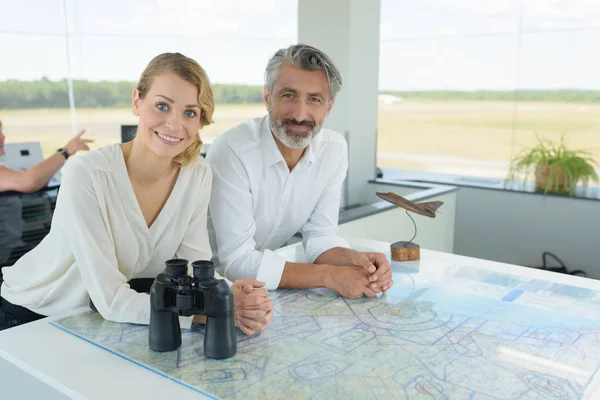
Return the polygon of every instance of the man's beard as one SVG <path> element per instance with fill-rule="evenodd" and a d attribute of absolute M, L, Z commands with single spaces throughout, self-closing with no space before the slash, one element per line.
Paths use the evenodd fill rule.
<path fill-rule="evenodd" d="M 316 125 L 314 122 L 306 120 L 300 121 L 293 119 L 275 119 L 271 118 L 271 129 L 274 135 L 287 147 L 295 149 L 302 149 L 307 147 L 311 141 L 321 130 L 321 126 Z M 285 129 L 287 125 L 305 126 L 309 128 L 307 131 L 294 131 Z"/>

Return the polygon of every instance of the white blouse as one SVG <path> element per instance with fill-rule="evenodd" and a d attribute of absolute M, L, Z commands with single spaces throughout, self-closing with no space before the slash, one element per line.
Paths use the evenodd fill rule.
<path fill-rule="evenodd" d="M 15 266 L 3 268 L 4 280 L 0 294 L 11 303 L 25 307 L 37 313 L 48 316 L 89 305 L 90 299 L 104 318 L 112 321 L 145 324 L 149 324 L 150 312 L 149 295 L 132 290 L 126 282 L 134 278 L 153 278 L 165 269 L 165 261 L 174 258 L 182 258 L 191 261 L 212 259 L 206 224 L 212 174 L 207 162 L 201 157 L 194 163 L 182 168 L 170 196 L 152 225 L 148 228 L 131 184 L 120 145 L 114 144 L 96 150 L 74 159 L 63 168 L 62 182 L 50 231 L 40 244 L 16 262 Z M 182 329 L 191 326 L 192 317 L 181 317 Z"/>

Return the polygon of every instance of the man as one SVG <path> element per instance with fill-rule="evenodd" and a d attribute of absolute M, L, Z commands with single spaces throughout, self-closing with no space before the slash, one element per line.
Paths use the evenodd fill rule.
<path fill-rule="evenodd" d="M 348 297 L 373 296 L 390 288 L 393 282 L 389 263 L 382 253 L 361 253 L 350 249 L 348 243 L 336 234 L 342 185 L 347 171 L 347 144 L 339 133 L 321 127 L 331 109 L 341 85 L 341 75 L 329 57 L 315 48 L 304 45 L 293 45 L 276 53 L 268 63 L 265 76 L 264 99 L 269 116 L 250 120 L 222 134 L 212 144 L 207 157 L 213 171 L 213 190 L 209 208 L 211 217 L 211 242 L 223 272 L 230 279 L 255 278 L 265 282 L 268 289 L 326 287 Z M 309 264 L 287 262 L 272 251 L 280 247 L 297 232 L 301 232 Z"/>

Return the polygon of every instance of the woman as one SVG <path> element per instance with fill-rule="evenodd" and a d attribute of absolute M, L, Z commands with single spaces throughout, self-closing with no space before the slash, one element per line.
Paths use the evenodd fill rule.
<path fill-rule="evenodd" d="M 199 155 L 202 144 L 198 130 L 212 122 L 214 106 L 213 95 L 206 73 L 195 61 L 178 53 L 165 53 L 154 58 L 145 69 L 133 94 L 132 110 L 139 118 L 137 134 L 132 142 L 106 146 L 74 160 L 63 169 L 62 182 L 50 233 L 38 246 L 24 256 L 12 267 L 3 269 L 4 281 L 0 291 L 2 303 L 0 310 L 6 315 L 4 327 L 65 312 L 92 303 L 105 319 L 110 321 L 149 324 L 150 306 L 148 294 L 135 292 L 127 282 L 134 278 L 153 278 L 164 269 L 164 262 L 169 259 L 210 260 L 211 254 L 206 224 L 212 177 L 208 164 Z M 232 285 L 238 326 L 249 336 L 269 325 L 273 304 L 266 289 L 251 290 L 265 285 L 255 280 L 241 280 Z M 191 318 L 181 317 L 181 327 L 188 327 L 193 323 Z M 202 322 L 203 318 L 195 316 L 193 322 Z"/>

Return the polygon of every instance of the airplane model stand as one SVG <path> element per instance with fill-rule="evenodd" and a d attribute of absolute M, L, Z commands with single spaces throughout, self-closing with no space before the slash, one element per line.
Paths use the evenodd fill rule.
<path fill-rule="evenodd" d="M 420 203 L 414 203 L 394 193 L 384 193 L 376 192 L 377 196 L 393 204 L 405 209 L 407 214 L 413 223 L 415 232 L 412 238 L 408 241 L 400 241 L 391 244 L 391 256 L 393 261 L 409 261 L 420 260 L 420 246 L 413 242 L 417 234 L 417 227 L 414 220 L 408 211 L 414 212 L 427 217 L 435 218 L 437 210 L 444 203 L 440 201 L 436 201 Z"/>
<path fill-rule="evenodd" d="M 416 243 L 404 241 L 399 241 L 391 244 L 391 256 L 393 261 L 411 261 L 420 259 L 420 246 Z"/>

